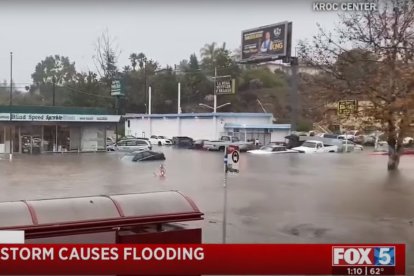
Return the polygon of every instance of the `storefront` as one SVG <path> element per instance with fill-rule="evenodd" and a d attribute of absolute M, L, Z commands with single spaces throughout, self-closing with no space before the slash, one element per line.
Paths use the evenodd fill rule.
<path fill-rule="evenodd" d="M 20 106 L 4 107 L 0 107 L 0 153 L 9 153 L 11 148 L 13 153 L 26 153 L 31 154 L 53 152 L 79 152 L 102 151 L 106 151 L 106 132 L 115 130 L 115 126 L 119 121 L 121 116 L 115 115 L 111 115 L 104 110 L 93 108 L 76 108 L 54 107 L 24 107 Z"/>

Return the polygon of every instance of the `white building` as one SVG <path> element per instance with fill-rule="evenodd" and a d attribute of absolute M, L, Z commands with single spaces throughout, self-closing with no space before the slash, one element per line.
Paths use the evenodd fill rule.
<path fill-rule="evenodd" d="M 273 141 L 284 141 L 284 137 L 290 133 L 291 124 L 273 124 L 273 115 L 268 113 L 183 113 L 181 114 L 127 114 L 124 116 L 125 120 L 125 135 L 130 135 L 138 137 L 149 137 L 152 135 L 171 137 L 178 136 L 187 136 L 195 139 L 202 139 L 213 140 L 218 139 L 223 135 L 230 135 L 239 137 L 241 140 L 258 139 L 263 143 L 267 143 Z"/>

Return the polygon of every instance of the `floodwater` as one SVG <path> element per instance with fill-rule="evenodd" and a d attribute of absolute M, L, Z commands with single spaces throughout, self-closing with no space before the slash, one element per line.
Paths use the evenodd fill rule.
<path fill-rule="evenodd" d="M 316 154 L 312 155 L 296 154 L 257 156 L 245 153 L 241 155 L 239 174 L 229 175 L 227 182 L 227 243 L 405 243 L 407 247 L 407 275 L 414 275 L 414 156 L 402 156 L 399 173 L 389 174 L 386 169 L 387 156 L 371 156 L 366 153 L 332 154 Z M 164 151 L 167 159 L 164 163 L 166 168 L 166 179 L 156 177 L 161 162 L 135 163 L 124 160 L 121 153 L 61 154 L 33 156 L 16 155 L 12 162 L 0 160 L 0 201 L 108 194 L 169 190 L 178 190 L 191 197 L 205 214 L 205 220 L 201 223 L 203 227 L 203 240 L 207 243 L 222 243 L 222 232 L 224 188 L 223 153 L 175 149 L 163 147 L 155 149 Z"/>

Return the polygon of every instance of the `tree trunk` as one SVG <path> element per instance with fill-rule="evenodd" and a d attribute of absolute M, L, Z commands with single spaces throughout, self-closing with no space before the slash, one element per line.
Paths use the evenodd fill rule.
<path fill-rule="evenodd" d="M 402 151 L 402 146 L 397 139 L 393 138 L 389 139 L 388 138 L 388 143 L 389 147 L 388 152 L 388 170 L 391 171 L 397 170 L 399 165 L 400 158 Z"/>

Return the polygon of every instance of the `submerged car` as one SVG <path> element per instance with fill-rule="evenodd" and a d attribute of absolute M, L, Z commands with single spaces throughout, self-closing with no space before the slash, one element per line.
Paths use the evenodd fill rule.
<path fill-rule="evenodd" d="M 110 145 L 107 146 L 107 151 L 129 151 L 148 150 L 152 149 L 152 147 L 148 140 L 142 139 L 129 139 L 125 140 L 121 140 L 114 144 Z"/>
<path fill-rule="evenodd" d="M 248 153 L 257 154 L 272 154 L 291 153 L 298 153 L 298 151 L 287 149 L 286 146 L 280 145 L 266 145 L 268 146 L 264 146 L 259 149 L 255 150 L 251 150 L 247 151 Z"/>
<path fill-rule="evenodd" d="M 152 135 L 149 139 L 150 143 L 153 145 L 157 145 L 161 146 L 168 145 L 172 145 L 172 141 L 166 137 L 164 136 L 160 136 Z"/>
<path fill-rule="evenodd" d="M 177 137 L 173 137 L 172 141 L 174 146 L 180 148 L 192 148 L 194 144 L 194 140 L 192 138 L 185 136 L 175 136 Z"/>
<path fill-rule="evenodd" d="M 161 152 L 156 152 L 148 150 L 146 151 L 135 152 L 131 155 L 133 155 L 132 160 L 133 162 L 150 161 L 159 161 L 166 160 L 165 155 Z"/>

